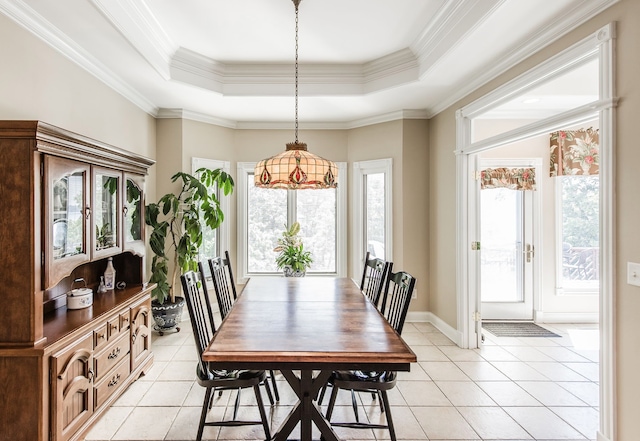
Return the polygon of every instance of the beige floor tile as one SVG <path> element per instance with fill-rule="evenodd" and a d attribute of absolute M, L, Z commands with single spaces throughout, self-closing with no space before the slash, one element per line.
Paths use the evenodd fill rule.
<path fill-rule="evenodd" d="M 478 353 L 484 360 L 491 361 L 518 361 L 518 359 L 510 352 L 501 347 L 497 346 L 483 346 L 479 349 L 475 349 L 474 352 Z"/>
<path fill-rule="evenodd" d="M 492 362 L 492 365 L 504 374 L 510 379 L 514 381 L 548 381 L 548 378 L 540 373 L 524 362 Z"/>
<path fill-rule="evenodd" d="M 194 383 L 193 381 L 158 381 L 153 383 L 149 389 L 142 398 L 138 404 L 138 406 L 146 407 L 167 406 L 174 406 L 178 407 L 183 404 L 188 393 Z"/>
<path fill-rule="evenodd" d="M 449 361 L 448 357 L 436 346 L 415 346 L 417 347 L 412 347 L 412 349 L 416 355 L 418 361 Z"/>
<path fill-rule="evenodd" d="M 453 345 L 451 346 L 442 346 L 438 348 L 447 356 L 449 360 L 454 361 L 483 361 L 482 356 L 475 351 L 470 349 L 463 349 Z"/>
<path fill-rule="evenodd" d="M 157 380 L 160 381 L 194 381 L 196 378 L 196 373 L 197 361 L 178 361 L 174 360 L 158 375 Z"/>
<path fill-rule="evenodd" d="M 261 423 L 254 425 L 233 427 L 220 427 L 219 439 L 224 440 L 264 440 L 265 436 L 264 429 Z M 257 406 L 241 406 L 238 411 L 237 419 L 240 420 L 260 422 L 260 414 Z M 233 417 L 233 405 L 226 408 L 224 419 L 231 420 Z"/>
<path fill-rule="evenodd" d="M 182 406 L 191 407 L 195 407 L 202 406 L 204 398 L 207 389 L 203 387 L 196 382 L 194 382 Z M 214 392 L 212 406 L 220 407 L 224 407 L 229 404 L 229 400 L 233 392 L 228 390 L 224 390 L 221 395 L 219 391 Z"/>
<path fill-rule="evenodd" d="M 374 440 L 375 436 L 372 429 L 365 428 L 361 429 L 338 427 L 333 426 L 333 428 L 340 440 Z M 335 406 L 331 419 L 332 422 L 354 422 L 355 419 L 353 410 L 351 406 Z M 368 422 L 367 414 L 360 409 L 359 414 L 360 420 L 363 422 Z"/>
<path fill-rule="evenodd" d="M 587 404 L 557 384 L 552 382 L 517 382 L 517 384 L 539 401 L 546 406 L 587 406 Z"/>
<path fill-rule="evenodd" d="M 193 338 L 192 334 L 188 332 L 183 332 L 181 327 L 181 332 L 175 333 L 168 333 L 162 336 L 155 332 L 152 333 L 152 344 L 154 348 L 160 346 L 170 345 L 177 346 L 181 346 L 190 339 L 192 340 Z"/>
<path fill-rule="evenodd" d="M 506 439 L 510 440 L 517 439 L 531 439 L 528 433 L 503 410 L 499 407 L 461 407 L 457 409 L 474 430 L 484 439 L 489 439 L 493 440 Z"/>
<path fill-rule="evenodd" d="M 543 407 L 508 407 L 503 409 L 532 436 L 535 440 L 577 440 L 585 438 L 580 433 L 547 408 Z"/>
<path fill-rule="evenodd" d="M 152 367 L 148 370 L 146 374 L 140 377 L 139 377 L 137 381 L 147 382 L 149 381 L 154 382 L 161 373 L 168 365 L 170 361 L 160 361 L 155 358 L 155 349 L 153 349 L 154 355 L 154 359 Z"/>
<path fill-rule="evenodd" d="M 417 407 L 412 409 L 415 416 L 430 440 L 438 439 L 441 440 L 479 440 L 480 436 L 475 432 L 455 407 Z"/>
<path fill-rule="evenodd" d="M 588 439 L 596 439 L 599 428 L 599 414 L 595 409 L 588 407 L 550 407 L 549 409 L 578 431 Z"/>
<path fill-rule="evenodd" d="M 586 403 L 590 406 L 597 407 L 599 406 L 599 388 L 597 384 L 592 382 L 557 382 L 557 384 L 567 390 L 574 395 Z"/>
<path fill-rule="evenodd" d="M 163 440 L 167 434 L 180 408 L 178 407 L 135 407 L 112 438 L 112 440 L 121 440 L 125 441 L 142 440 L 147 440 L 154 441 Z"/>
<path fill-rule="evenodd" d="M 409 407 L 394 407 L 391 412 L 397 439 L 402 440 L 426 440 L 427 436 Z M 386 413 L 381 412 L 379 406 L 366 409 L 368 418 L 371 423 L 378 424 L 387 424 Z M 390 439 L 390 435 L 388 429 L 374 429 L 375 439 Z"/>
<path fill-rule="evenodd" d="M 115 434 L 120 427 L 134 409 L 134 407 L 112 407 L 106 412 L 88 434 L 85 439 L 87 441 L 97 441 L 110 440 Z"/>
<path fill-rule="evenodd" d="M 599 382 L 599 367 L 598 363 L 594 363 L 590 362 L 586 363 L 562 363 L 567 367 L 572 370 L 578 373 L 589 380 L 595 382 Z"/>
<path fill-rule="evenodd" d="M 134 381 L 124 392 L 116 401 L 113 405 L 115 407 L 119 406 L 128 407 L 133 407 L 137 405 L 145 394 L 146 394 L 153 383 L 149 381 L 144 382 L 142 381 Z"/>
<path fill-rule="evenodd" d="M 544 375 L 552 381 L 587 381 L 587 378 L 579 374 L 575 371 L 558 362 L 528 362 L 528 364 L 536 370 Z"/>
<path fill-rule="evenodd" d="M 468 381 L 469 377 L 452 362 L 419 362 L 420 365 L 432 380 L 451 381 Z"/>
<path fill-rule="evenodd" d="M 417 332 L 413 332 L 409 333 L 404 330 L 402 334 L 402 339 L 408 344 L 412 346 L 422 346 L 426 345 L 428 346 L 432 346 L 435 344 L 423 333 Z"/>
<path fill-rule="evenodd" d="M 202 407 L 181 407 L 164 440 L 188 441 L 195 440 L 201 415 Z M 203 430 L 203 440 L 216 440 L 220 431 L 219 427 L 206 426 Z M 214 407 L 207 413 L 207 421 L 212 421 L 221 420 L 224 415 L 225 409 L 220 407 Z"/>
<path fill-rule="evenodd" d="M 433 324 L 424 322 L 415 322 L 411 324 L 420 332 L 427 333 L 434 333 L 441 334 L 441 331 L 436 328 Z"/>
<path fill-rule="evenodd" d="M 417 383 L 415 382 L 398 382 L 396 388 L 400 390 L 404 399 L 409 406 L 453 406 L 447 398 L 437 386 L 432 382 Z"/>
<path fill-rule="evenodd" d="M 504 349 L 514 355 L 518 360 L 527 362 L 532 361 L 548 362 L 555 361 L 550 357 L 543 353 L 536 348 L 528 346 L 507 346 L 509 347 L 504 347 Z"/>
<path fill-rule="evenodd" d="M 431 379 L 420 364 L 421 363 L 412 363 L 409 372 L 398 372 L 398 379 L 405 381 L 430 381 Z"/>
<path fill-rule="evenodd" d="M 174 355 L 172 359 L 174 361 L 190 361 L 194 363 L 198 362 L 198 353 L 195 345 L 184 345 L 179 348 Z"/>
<path fill-rule="evenodd" d="M 540 351 L 554 359 L 555 361 L 564 362 L 586 362 L 591 361 L 586 358 L 567 348 L 563 347 L 556 346 L 554 347 L 540 347 L 538 348 Z"/>
<path fill-rule="evenodd" d="M 174 356 L 181 347 L 182 346 L 167 345 L 163 346 L 152 346 L 153 350 L 154 358 L 154 362 L 159 361 L 172 361 Z"/>
<path fill-rule="evenodd" d="M 451 346 L 455 345 L 455 343 L 445 335 L 441 333 L 437 332 L 433 332 L 431 333 L 427 333 L 426 335 L 429 340 L 435 345 L 442 346 Z"/>
<path fill-rule="evenodd" d="M 479 362 L 457 362 L 455 363 L 472 381 L 509 381 L 509 378 L 507 377 L 489 362 L 483 361 Z"/>
<path fill-rule="evenodd" d="M 507 381 L 487 382 L 482 381 L 476 384 L 494 401 L 500 406 L 541 406 L 543 405 L 527 392 L 515 383 Z"/>
<path fill-rule="evenodd" d="M 451 402 L 455 406 L 495 406 L 496 404 L 477 384 L 471 381 L 465 381 L 461 382 L 457 381 L 436 381 L 436 384 L 444 394 Z"/>

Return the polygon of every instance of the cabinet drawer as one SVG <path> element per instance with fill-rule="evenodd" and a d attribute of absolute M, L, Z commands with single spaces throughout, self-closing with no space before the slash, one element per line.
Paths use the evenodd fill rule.
<path fill-rule="evenodd" d="M 94 401 L 96 409 L 101 406 L 108 398 L 126 382 L 129 371 L 129 361 L 125 358 L 107 375 L 94 386 Z"/>
<path fill-rule="evenodd" d="M 130 312 L 128 308 L 125 312 L 120 313 L 119 318 L 120 316 L 120 332 L 123 333 L 131 328 L 130 327 Z"/>
<path fill-rule="evenodd" d="M 101 380 L 103 376 L 108 374 L 111 369 L 123 359 L 129 359 L 130 345 L 129 334 L 123 334 L 117 339 L 110 343 L 103 351 L 96 355 L 94 355 L 94 369 L 96 382 L 97 381 Z"/>
<path fill-rule="evenodd" d="M 120 318 L 121 317 L 117 316 L 112 318 L 107 322 L 108 334 L 108 340 L 111 341 L 117 337 L 119 337 L 118 336 L 120 332 Z"/>
<path fill-rule="evenodd" d="M 105 323 L 100 326 L 94 329 L 93 336 L 93 344 L 94 350 L 98 350 L 102 348 L 107 345 L 108 339 L 108 325 L 109 324 Z"/>

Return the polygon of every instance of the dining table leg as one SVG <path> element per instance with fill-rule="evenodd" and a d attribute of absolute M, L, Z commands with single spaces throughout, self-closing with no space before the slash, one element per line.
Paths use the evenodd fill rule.
<path fill-rule="evenodd" d="M 325 441 L 338 441 L 338 437 L 327 420 L 322 414 L 315 400 L 319 390 L 325 384 L 332 372 L 333 371 L 320 371 L 314 378 L 312 370 L 301 370 L 299 378 L 292 370 L 281 370 L 281 372 L 298 397 L 299 401 L 289 414 L 286 419 L 275 434 L 273 438 L 274 441 L 285 441 L 298 423 L 300 421 L 300 435 L 301 441 L 310 441 L 312 438 L 312 424 L 315 424 Z"/>

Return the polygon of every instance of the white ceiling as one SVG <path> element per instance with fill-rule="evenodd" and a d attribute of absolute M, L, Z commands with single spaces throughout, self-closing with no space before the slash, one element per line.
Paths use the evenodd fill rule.
<path fill-rule="evenodd" d="M 618 0 L 303 0 L 299 6 L 300 127 L 353 127 L 383 120 L 430 117 L 612 4 Z M 290 127 L 294 116 L 293 86 L 295 43 L 295 8 L 290 0 L 0 0 L 0 11 L 21 24 L 146 111 L 157 117 L 183 116 L 231 127 Z M 549 91 L 539 90 L 541 97 Z"/>

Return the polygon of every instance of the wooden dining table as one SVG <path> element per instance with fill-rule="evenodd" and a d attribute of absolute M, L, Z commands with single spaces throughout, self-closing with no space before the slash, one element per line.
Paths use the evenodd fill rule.
<path fill-rule="evenodd" d="M 286 440 L 300 421 L 300 439 L 311 440 L 313 423 L 318 428 L 323 438 L 328 441 L 338 440 L 337 435 L 321 412 L 315 400 L 319 390 L 327 381 L 333 370 L 396 371 L 409 371 L 411 363 L 416 361 L 416 355 L 361 292 L 351 279 L 320 277 L 262 277 L 250 279 L 230 312 L 220 326 L 202 357 L 220 369 L 242 369 L 279 370 L 296 394 L 299 400 L 275 434 L 273 440 Z"/>

